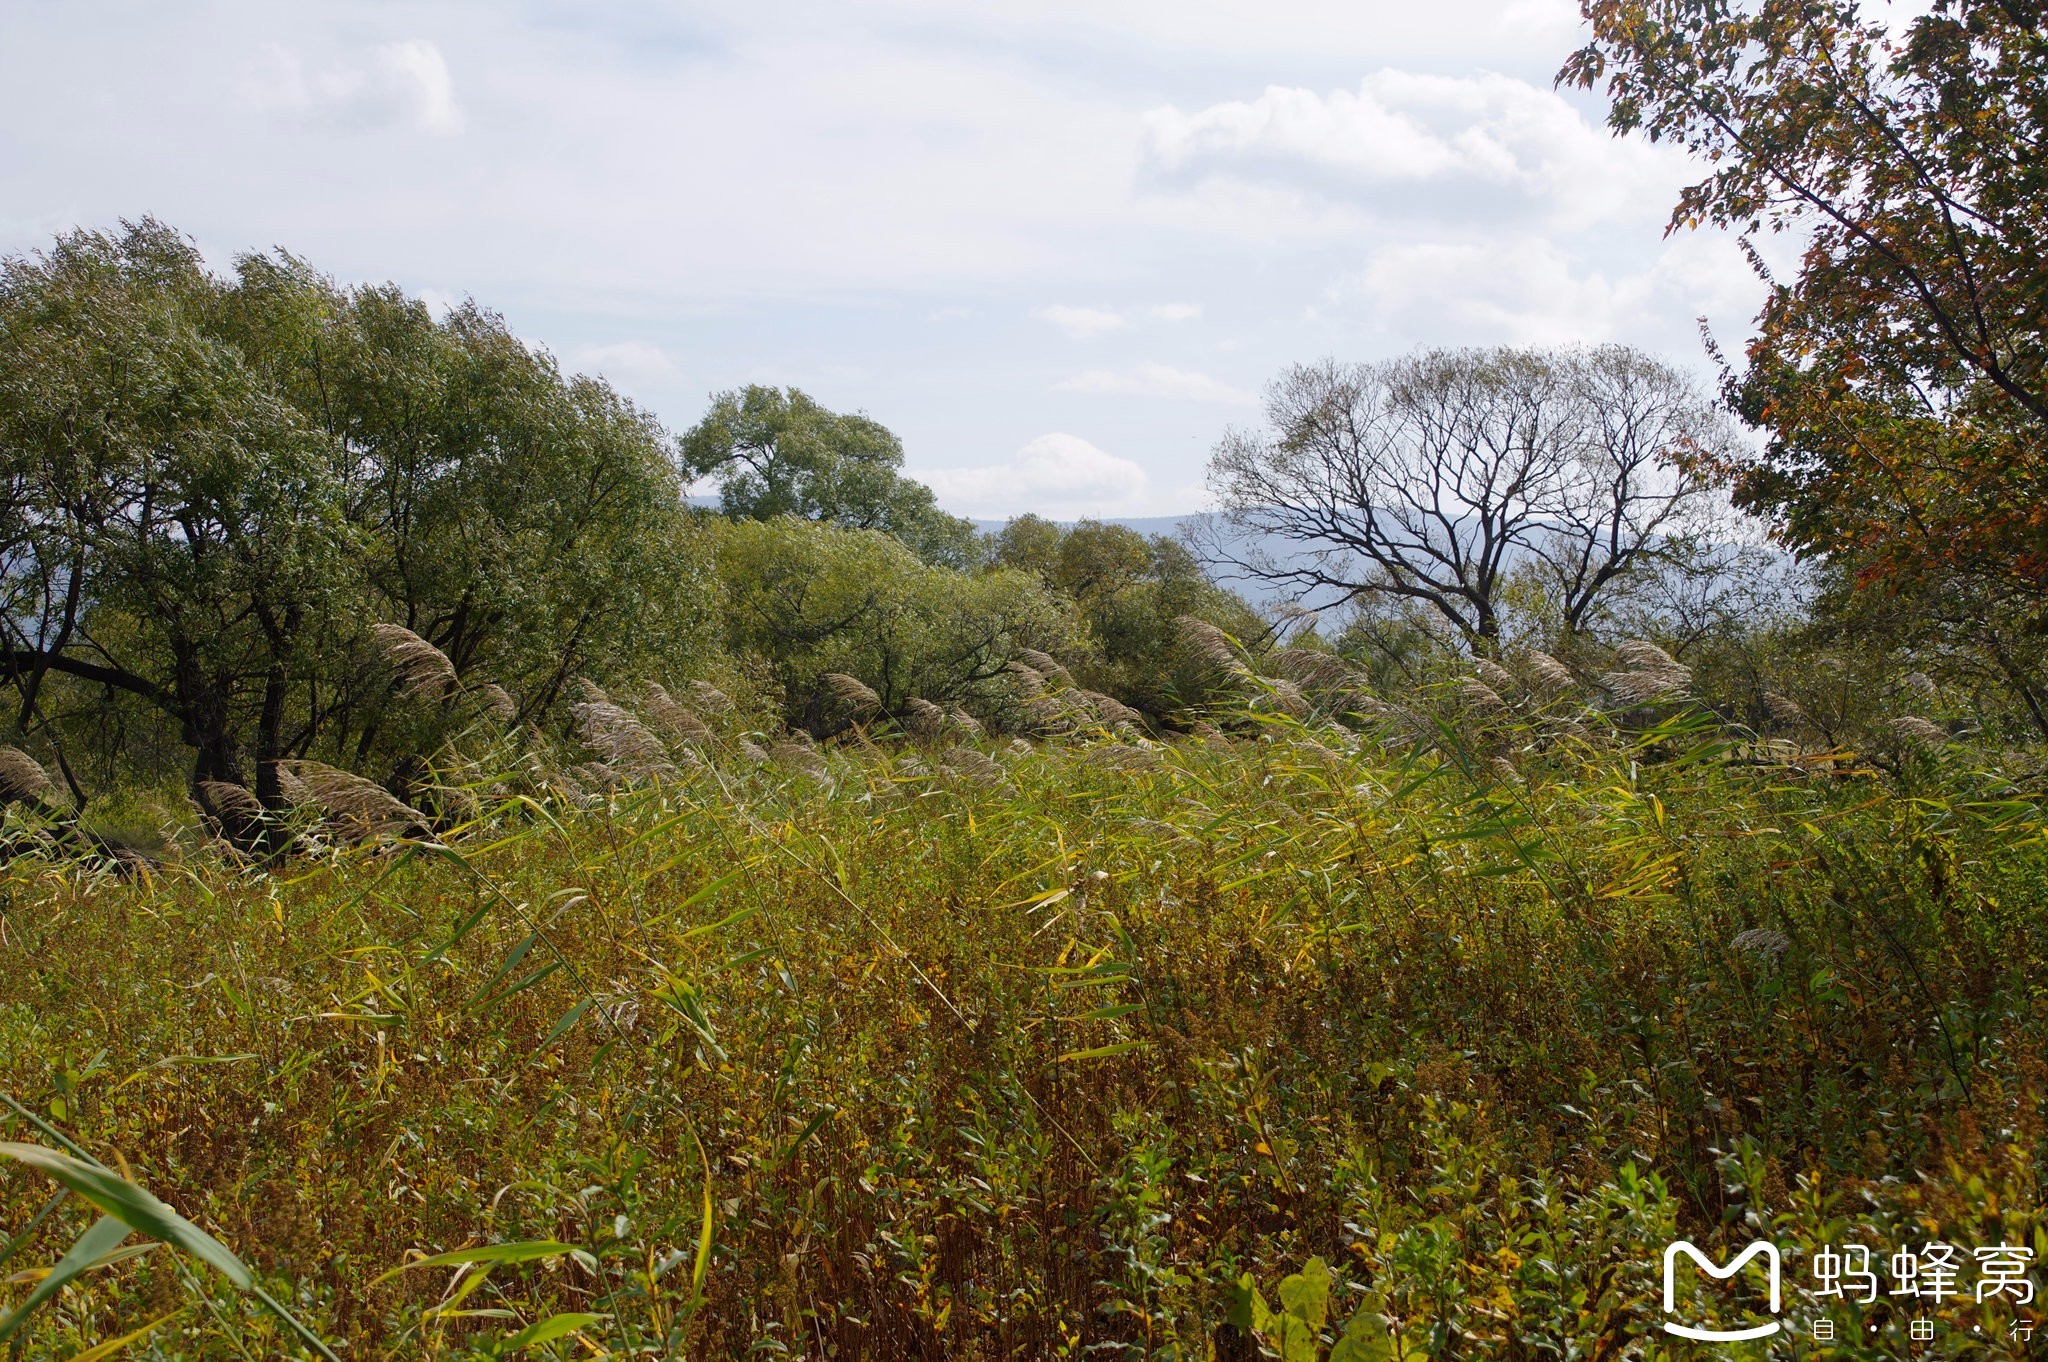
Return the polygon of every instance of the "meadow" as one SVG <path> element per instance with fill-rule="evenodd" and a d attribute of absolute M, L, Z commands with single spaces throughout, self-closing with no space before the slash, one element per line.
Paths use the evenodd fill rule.
<path fill-rule="evenodd" d="M 252 1292 L 162 1231 L 104 1248 L 12 1338 L 12 1358 L 250 1358 L 328 1356 L 1603 1358 L 1657 1355 L 1658 1251 L 1677 1233 L 1723 1251 L 1766 1233 L 1791 1249 L 1787 1319 L 1811 1318 L 1797 1249 L 1852 1239 L 2048 1246 L 2039 1185 L 2048 1079 L 2048 858 L 2034 776 L 1926 736 L 1885 759 L 1766 742 L 1651 684 L 1587 690 L 1549 667 L 1453 686 L 1412 705 L 1309 706 L 1300 687 L 1247 676 L 1246 699 L 1171 742 L 1143 739 L 1109 713 L 1033 743 L 983 735 L 957 716 L 905 733 L 886 721 L 821 746 L 702 708 L 591 698 L 583 719 L 607 766 L 502 738 L 442 764 L 431 827 L 329 796 L 272 858 L 189 840 L 153 867 L 124 869 L 37 850 L 20 807 L 0 899 L 0 1132 L 130 1177 L 246 1266 Z M 39 1167 L 0 1166 L 13 1306 L 94 1220 Z M 1898 1357 L 1905 1308 L 1832 1304 L 1845 1339 L 1810 1356 Z M 2000 1356 L 2008 1305 L 1950 1301 L 1951 1356 Z"/>

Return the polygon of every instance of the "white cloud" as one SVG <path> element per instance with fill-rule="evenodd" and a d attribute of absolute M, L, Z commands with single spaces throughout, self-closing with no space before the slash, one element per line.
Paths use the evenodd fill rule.
<path fill-rule="evenodd" d="M 1167 322 L 1178 322 L 1198 319 L 1202 316 L 1203 308 L 1198 304 L 1175 303 L 1158 305 L 1146 309 L 1147 315 L 1154 319 Z"/>
<path fill-rule="evenodd" d="M 1101 308 L 1055 305 L 1034 309 L 1032 315 L 1038 319 L 1051 323 L 1076 338 L 1084 339 L 1128 326 L 1128 319 L 1119 312 Z"/>
<path fill-rule="evenodd" d="M 261 59 L 245 71 L 241 87 L 242 100 L 252 109 L 343 130 L 395 127 L 448 136 L 461 131 L 464 119 L 446 62 L 435 43 L 417 39 L 379 45 L 364 58 L 336 60 L 310 73 L 296 53 L 279 46 L 265 47 Z"/>
<path fill-rule="evenodd" d="M 1610 220 L 1635 220 L 1664 213 L 1685 173 L 1682 154 L 1637 140 L 1616 140 L 1556 92 L 1504 75 L 1445 76 L 1383 69 L 1364 79 L 1356 92 L 1339 90 L 1325 96 L 1306 89 L 1270 85 L 1257 99 L 1214 104 L 1190 114 L 1170 105 L 1144 115 L 1144 156 L 1160 181 L 1191 187 L 1218 179 L 1286 187 L 1322 200 L 1364 202 L 1381 216 L 1444 215 L 1469 218 L 1486 209 L 1536 209 L 1567 229 Z"/>
<path fill-rule="evenodd" d="M 956 513 L 974 516 L 1006 516 L 1029 510 L 1060 519 L 1091 515 L 1137 514 L 1146 510 L 1147 474 L 1137 462 L 1108 453 L 1076 435 L 1055 432 L 1027 442 L 1008 462 L 991 466 L 918 471 L 912 474 L 932 488 L 940 503 Z"/>
<path fill-rule="evenodd" d="M 1362 270 L 1344 279 L 1332 290 L 1333 301 L 1362 303 L 1365 312 L 1396 333 L 1432 343 L 1503 343 L 1528 345 L 1625 340 L 1655 344 L 1675 318 L 1744 316 L 1755 309 L 1759 287 L 1734 245 L 1719 236 L 1688 234 L 1676 237 L 1645 267 L 1623 273 L 1589 266 L 1554 239 L 1528 235 L 1446 242 L 1392 244 L 1375 252 Z"/>
<path fill-rule="evenodd" d="M 1144 396 L 1196 401 L 1248 404 L 1257 402 L 1255 395 L 1209 376 L 1154 363 L 1143 363 L 1128 371 L 1091 370 L 1056 384 L 1054 389 L 1087 393 Z"/>

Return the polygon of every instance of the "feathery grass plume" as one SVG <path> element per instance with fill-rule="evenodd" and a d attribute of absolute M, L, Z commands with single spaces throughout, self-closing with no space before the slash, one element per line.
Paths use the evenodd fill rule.
<path fill-rule="evenodd" d="M 928 738 L 936 735 L 944 725 L 946 718 L 945 711 L 935 704 L 918 697 L 908 697 L 904 703 L 904 715 L 903 724 L 906 731 L 915 737 Z"/>
<path fill-rule="evenodd" d="M 1520 772 L 1513 762 L 1504 756 L 1495 756 L 1490 759 L 1489 764 L 1496 777 L 1504 781 L 1515 781 L 1520 779 Z"/>
<path fill-rule="evenodd" d="M 1349 662 L 1337 654 L 1309 649 L 1281 648 L 1267 654 L 1259 660 L 1261 669 L 1268 674 L 1285 678 L 1303 686 L 1319 688 L 1353 684 L 1360 676 Z"/>
<path fill-rule="evenodd" d="M 1632 670 L 1609 672 L 1603 675 L 1603 684 L 1622 703 L 1630 706 L 1648 704 L 1660 698 L 1683 690 L 1687 677 L 1657 671 Z"/>
<path fill-rule="evenodd" d="M 1022 707 L 1029 725 L 1039 735 L 1055 735 L 1071 732 L 1074 726 L 1073 712 L 1069 703 L 1055 695 L 1039 695 L 1025 700 Z"/>
<path fill-rule="evenodd" d="M 196 783 L 196 789 L 211 812 L 251 819 L 259 819 L 264 816 L 265 810 L 256 795 L 245 787 L 231 782 L 203 780 Z"/>
<path fill-rule="evenodd" d="M 769 751 L 770 759 L 783 766 L 822 781 L 830 780 L 831 772 L 823 756 L 809 743 L 786 738 L 771 744 Z"/>
<path fill-rule="evenodd" d="M 1139 712 L 1111 696 L 1100 692 L 1082 690 L 1080 697 L 1104 726 L 1116 729 L 1134 729 L 1141 725 L 1143 717 Z"/>
<path fill-rule="evenodd" d="M 200 810 L 222 833 L 233 836 L 242 834 L 261 823 L 266 813 L 259 799 L 245 787 L 228 782 L 204 780 L 196 783 L 194 802 Z"/>
<path fill-rule="evenodd" d="M 1034 698 L 1044 694 L 1047 688 L 1045 675 L 1021 662 L 1011 661 L 1007 666 L 1007 670 L 1018 678 L 1023 697 L 1027 699 Z"/>
<path fill-rule="evenodd" d="M 1305 717 L 1310 711 L 1310 706 L 1301 688 L 1293 682 L 1285 678 L 1261 678 L 1262 683 L 1268 690 L 1268 698 L 1273 708 L 1297 719 Z"/>
<path fill-rule="evenodd" d="M 1790 940 L 1784 933 L 1765 928 L 1752 928 L 1739 933 L 1731 939 L 1730 946 L 1736 950 L 1759 957 L 1767 957 L 1774 960 L 1783 955 L 1790 945 Z"/>
<path fill-rule="evenodd" d="M 1011 739 L 1007 749 L 1013 754 L 1021 757 L 1030 755 L 1034 750 L 1033 746 L 1025 739 L 1021 737 Z"/>
<path fill-rule="evenodd" d="M 430 699 L 445 699 L 457 689 L 459 684 L 455 667 L 443 651 L 406 627 L 391 623 L 374 624 L 371 631 L 378 650 L 397 675 L 404 693 Z"/>
<path fill-rule="evenodd" d="M 769 759 L 767 751 L 750 739 L 743 737 L 737 741 L 737 749 L 742 756 L 748 760 L 758 763 L 764 763 Z"/>
<path fill-rule="evenodd" d="M 981 723 L 961 705 L 956 703 L 948 708 L 949 722 L 959 731 L 971 737 L 980 736 L 984 731 Z"/>
<path fill-rule="evenodd" d="M 1378 738 L 1382 746 L 1391 750 L 1399 750 L 1436 736 L 1435 726 L 1430 719 L 1407 708 L 1383 701 L 1361 690 L 1352 694 L 1348 699 L 1351 711 L 1380 725 Z"/>
<path fill-rule="evenodd" d="M 347 771 L 313 760 L 279 762 L 280 771 L 288 771 L 303 785 L 308 801 L 331 819 L 363 835 L 402 832 L 427 826 L 426 816 L 396 798 L 382 786 Z"/>
<path fill-rule="evenodd" d="M 965 747 L 954 747 L 946 752 L 941 759 L 942 764 L 966 779 L 978 784 L 991 785 L 1000 784 L 1004 778 L 1002 770 L 994 761 L 976 749 Z"/>
<path fill-rule="evenodd" d="M 1951 735 L 1940 726 L 1924 718 L 1916 716 L 1903 716 L 1889 720 L 1889 727 L 1899 736 L 1925 745 L 1937 746 L 1947 743 Z"/>
<path fill-rule="evenodd" d="M 579 676 L 572 680 L 571 687 L 580 703 L 591 704 L 608 704 L 612 702 L 610 696 L 604 689 L 588 678 Z"/>
<path fill-rule="evenodd" d="M 624 786 L 625 782 L 620 773 L 607 763 L 600 761 L 592 761 L 571 766 L 568 773 L 579 788 L 585 791 L 607 794 Z"/>
<path fill-rule="evenodd" d="M 1628 670 L 1607 672 L 1602 678 L 1603 685 L 1626 705 L 1647 704 L 1661 697 L 1684 693 L 1691 681 L 1691 671 L 1677 662 L 1659 646 L 1642 640 L 1632 640 L 1621 645 L 1617 651 Z"/>
<path fill-rule="evenodd" d="M 45 769 L 26 753 L 15 747 L 0 745 L 0 803 L 9 804 L 19 802 L 46 802 L 54 799 L 55 789 Z"/>
<path fill-rule="evenodd" d="M 659 683 L 649 681 L 644 688 L 644 707 L 656 725 L 676 739 L 691 743 L 708 743 L 716 736 L 710 727 L 686 706 L 679 702 Z"/>
<path fill-rule="evenodd" d="M 307 805 L 313 802 L 311 794 L 303 780 L 284 763 L 274 763 L 280 794 L 287 804 L 294 806 Z"/>
<path fill-rule="evenodd" d="M 1937 688 L 1936 684 L 1930 676 L 1924 672 L 1916 670 L 1905 674 L 1901 679 L 1901 683 L 1907 688 L 1925 697 L 1934 694 Z"/>
<path fill-rule="evenodd" d="M 1240 671 L 1243 665 L 1237 648 L 1225 631 L 1207 621 L 1191 615 L 1177 616 L 1175 622 L 1183 639 L 1201 657 L 1219 667 Z"/>
<path fill-rule="evenodd" d="M 669 760 L 665 745 L 638 717 L 615 703 L 592 701 L 570 705 L 570 711 L 577 721 L 579 737 L 585 747 L 599 754 L 605 763 L 637 779 L 674 773 L 676 769 Z"/>
<path fill-rule="evenodd" d="M 475 692 L 484 711 L 501 722 L 509 724 L 517 718 L 519 710 L 518 704 L 506 689 L 495 682 L 487 682 L 477 688 Z"/>
<path fill-rule="evenodd" d="M 1776 692 L 1767 691 L 1761 696 L 1766 710 L 1775 721 L 1785 724 L 1797 724 L 1805 722 L 1807 717 L 1802 707 L 1788 697 Z"/>
<path fill-rule="evenodd" d="M 1075 688 L 1077 683 L 1066 667 L 1051 655 L 1036 649 L 1021 647 L 1016 652 L 1026 663 L 1050 681 L 1064 688 Z"/>
<path fill-rule="evenodd" d="M 1160 765 L 1161 755 L 1157 748 L 1115 743 L 1103 743 L 1083 748 L 1083 757 L 1091 765 L 1118 771 L 1134 771 L 1151 769 Z"/>
<path fill-rule="evenodd" d="M 1639 670 L 1670 670 L 1680 665 L 1661 647 L 1645 640 L 1630 640 L 1618 646 L 1617 655 L 1626 666 Z"/>
<path fill-rule="evenodd" d="M 588 802 L 591 797 L 587 789 L 569 771 L 560 769 L 549 769 L 541 779 L 545 787 L 557 793 L 572 805 L 580 806 Z"/>
<path fill-rule="evenodd" d="M 1476 711 L 1488 714 L 1505 713 L 1509 707 L 1499 693 L 1484 681 L 1476 678 L 1467 678 L 1459 684 L 1458 691 L 1462 698 Z"/>
<path fill-rule="evenodd" d="M 1197 720 L 1191 727 L 1190 731 L 1192 736 L 1204 742 L 1227 742 L 1228 738 L 1220 728 L 1206 720 Z"/>
<path fill-rule="evenodd" d="M 1517 687 L 1517 680 L 1509 670 L 1492 659 L 1483 657 L 1476 660 L 1475 669 L 1480 680 L 1498 694 L 1505 696 L 1509 692 Z"/>
<path fill-rule="evenodd" d="M 906 755 L 898 759 L 896 767 L 900 774 L 909 778 L 925 778 L 932 774 L 930 766 L 916 755 Z"/>
<path fill-rule="evenodd" d="M 1528 670 L 1544 688 L 1555 691 L 1570 689 L 1574 684 L 1574 678 L 1569 668 L 1553 656 L 1540 650 L 1532 650 L 1527 657 Z"/>
<path fill-rule="evenodd" d="M 822 675 L 820 679 L 833 696 L 849 707 L 858 715 L 866 715 L 882 708 L 881 697 L 872 689 L 856 678 L 845 673 L 829 672 Z"/>
<path fill-rule="evenodd" d="M 729 712 L 733 707 L 733 702 L 725 693 L 709 683 L 701 680 L 693 680 L 690 684 L 690 689 L 698 707 L 706 713 L 717 714 Z"/>

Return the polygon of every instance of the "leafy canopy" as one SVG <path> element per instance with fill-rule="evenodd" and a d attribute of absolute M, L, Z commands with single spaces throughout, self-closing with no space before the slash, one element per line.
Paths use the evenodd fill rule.
<path fill-rule="evenodd" d="M 899 438 L 867 415 L 833 413 L 799 390 L 752 385 L 717 395 L 705 417 L 679 439 L 681 462 L 689 475 L 718 477 L 723 512 L 736 519 L 765 520 L 785 516 L 824 521 L 842 528 L 877 530 L 895 536 L 926 561 L 955 567 L 973 566 L 979 555 L 979 537 L 971 523 L 940 511 L 929 488 L 899 473 L 904 456 Z"/>
<path fill-rule="evenodd" d="M 1739 505 L 1774 517 L 1781 536 L 1802 552 L 1855 555 L 1868 578 L 1904 581 L 1956 571 L 2040 587 L 2048 564 L 2048 186 L 2048 12 L 2038 0 L 1942 0 L 1903 24 L 1846 0 L 1585 0 L 1594 39 L 1568 62 L 1559 79 L 1609 94 L 1611 127 L 1684 146 L 1712 169 L 1680 196 L 1669 225 L 1802 232 L 1806 245 L 1794 278 L 1775 280 L 1755 250 L 1751 260 L 1772 285 L 1743 369 L 1728 385 L 1739 411 L 1771 435 L 1759 457 L 1728 461 Z"/>

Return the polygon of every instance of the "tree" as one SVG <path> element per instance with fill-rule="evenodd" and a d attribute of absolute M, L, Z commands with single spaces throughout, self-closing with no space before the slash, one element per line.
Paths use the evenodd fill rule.
<path fill-rule="evenodd" d="M 1013 687 L 1008 665 L 1025 646 L 1069 655 L 1081 647 L 1081 632 L 1062 602 L 1034 577 L 1009 568 L 968 574 L 922 562 L 895 538 L 875 531 L 849 530 L 788 516 L 723 526 L 716 536 L 728 645 L 734 654 L 761 658 L 774 678 L 785 719 L 824 735 L 831 730 L 820 678 L 830 672 L 851 675 L 875 690 L 885 711 L 900 712 L 909 698 L 977 707 L 1008 697 Z"/>
<path fill-rule="evenodd" d="M 188 242 L 147 222 L 118 240 L 78 233 L 39 261 L 9 261 L 0 291 L 0 451 L 14 496 L 6 509 L 6 666 L 21 703 L 20 728 L 44 727 L 44 685 L 52 675 L 131 695 L 171 719 L 194 754 L 194 780 L 245 782 L 248 728 L 259 760 L 282 752 L 290 690 L 308 644 L 332 619 L 336 570 L 350 534 L 333 510 L 338 485 L 327 447 L 220 332 L 221 295 Z"/>
<path fill-rule="evenodd" d="M 1034 515 L 1013 518 L 993 537 L 992 558 L 998 566 L 1032 573 L 1070 606 L 1082 626 L 1081 645 L 1065 656 L 1083 686 L 1110 695 L 1160 724 L 1178 710 L 1216 698 L 1221 680 L 1213 664 L 1182 646 L 1182 616 L 1201 618 L 1248 642 L 1264 632 L 1263 624 L 1243 599 L 1211 582 L 1187 547 L 1166 536 L 1147 537 L 1125 526 L 1085 519 L 1068 530 Z"/>
<path fill-rule="evenodd" d="M 1706 480 L 1680 463 L 1725 453 L 1726 423 L 1680 373 L 1638 352 L 1613 346 L 1586 351 L 1479 350 L 1433 351 L 1379 364 L 1296 366 L 1267 390 L 1268 432 L 1233 430 L 1217 445 L 1208 472 L 1228 530 L 1206 535 L 1209 555 L 1258 579 L 1333 603 L 1373 596 L 1417 602 L 1444 620 L 1469 648 L 1492 649 L 1503 632 L 1504 591 L 1513 573 L 1533 573 L 1546 586 L 1565 631 L 1583 630 L 1601 597 L 1619 580 L 1673 554 L 1708 505 Z"/>
<path fill-rule="evenodd" d="M 1928 585 L 1959 571 L 2039 595 L 2048 578 L 2048 325 L 2048 23 L 2038 0 L 1943 0 L 1901 24 L 1849 0 L 1584 0 L 1594 39 L 1565 66 L 1559 80 L 1608 92 L 1612 128 L 1682 145 L 1711 168 L 1674 206 L 1670 230 L 1716 224 L 1750 237 L 1766 226 L 1805 234 L 1796 278 L 1778 282 L 1753 250 L 1751 259 L 1771 287 L 1743 371 L 1728 380 L 1736 409 L 1771 435 L 1757 457 L 1729 460 L 1737 504 L 1772 517 L 1779 535 L 1801 553 L 1849 556 L 1865 581 Z"/>
<path fill-rule="evenodd" d="M 752 385 L 717 395 L 705 417 L 678 441 L 682 464 L 693 477 L 717 476 L 723 512 L 736 519 L 767 520 L 786 515 L 824 521 L 843 528 L 876 530 L 895 536 L 928 562 L 963 568 L 978 560 L 980 537 L 971 523 L 938 510 L 929 488 L 898 473 L 904 455 L 899 438 L 865 414 L 834 414 L 800 391 Z"/>
<path fill-rule="evenodd" d="M 520 343 L 496 316 L 467 305 L 441 322 L 393 287 L 343 290 L 290 256 L 244 256 L 230 279 L 209 274 L 189 240 L 147 220 L 116 236 L 72 232 L 45 253 L 0 264 L 0 663 L 20 702 L 18 725 L 60 744 L 67 727 L 50 695 L 62 688 L 82 716 L 141 710 L 169 721 L 192 753 L 192 779 L 253 785 L 266 805 L 281 799 L 276 762 L 315 753 L 356 766 L 414 749 L 383 740 L 404 717 L 395 679 L 369 646 L 373 622 L 401 622 L 447 652 L 459 675 L 511 685 L 531 718 L 546 712 L 570 674 L 649 671 L 649 655 L 689 637 L 703 593 L 677 586 L 692 570 L 680 490 L 664 431 L 599 382 L 563 379 L 550 358 Z"/>

